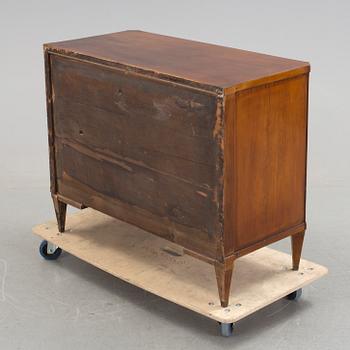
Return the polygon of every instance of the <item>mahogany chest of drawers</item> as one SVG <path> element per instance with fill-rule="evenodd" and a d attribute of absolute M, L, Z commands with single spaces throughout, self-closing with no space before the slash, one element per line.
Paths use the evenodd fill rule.
<path fill-rule="evenodd" d="M 288 236 L 292 236 L 293 268 L 298 269 L 305 228 L 305 202 L 309 63 L 137 31 L 126 31 L 117 33 L 44 45 L 46 70 L 47 102 L 50 156 L 51 190 L 60 232 L 64 232 L 67 203 L 79 208 L 90 207 L 159 235 L 182 246 L 185 252 L 214 265 L 222 307 L 227 305 L 234 262 L 239 257 Z"/>

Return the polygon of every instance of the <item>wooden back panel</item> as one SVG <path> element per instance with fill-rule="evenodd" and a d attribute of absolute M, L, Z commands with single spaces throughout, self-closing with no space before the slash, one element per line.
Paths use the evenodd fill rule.
<path fill-rule="evenodd" d="M 222 132 L 220 103 L 212 93 L 144 77 L 113 68 L 51 54 L 50 62 L 53 108 L 53 124 L 58 193 L 70 199 L 142 227 L 207 256 L 215 257 L 216 241 L 221 233 L 222 161 L 221 136 Z"/>

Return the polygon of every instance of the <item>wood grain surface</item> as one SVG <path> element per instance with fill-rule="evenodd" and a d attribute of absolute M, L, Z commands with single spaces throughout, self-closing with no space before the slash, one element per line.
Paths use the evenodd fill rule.
<path fill-rule="evenodd" d="M 307 62 L 299 61 L 232 48 L 155 34 L 134 30 L 67 41 L 46 44 L 46 48 L 51 51 L 85 59 L 103 61 L 121 67 L 128 67 L 129 70 L 161 77 L 174 81 L 192 83 L 196 86 L 215 91 L 215 88 L 247 87 L 247 82 L 265 82 L 271 79 L 279 79 L 286 76 L 291 72 L 295 74 L 309 71 L 309 66 Z"/>
<path fill-rule="evenodd" d="M 229 303 L 231 280 L 236 259 L 253 251 L 288 236 L 292 236 L 293 268 L 298 269 L 306 224 L 305 211 L 308 93 L 309 63 L 137 31 L 117 33 L 44 45 L 45 59 L 50 159 L 51 189 L 60 232 L 65 230 L 66 203 L 81 208 L 90 207 L 156 234 L 180 245 L 190 254 L 212 264 L 215 268 L 218 288 L 223 308 Z"/>
<path fill-rule="evenodd" d="M 302 75 L 294 78 L 243 91 L 237 93 L 235 129 L 235 134 L 237 149 L 235 155 L 235 166 L 233 170 L 236 184 L 235 202 L 240 204 L 235 207 L 235 250 L 240 250 L 269 236 L 301 224 L 305 223 L 305 174 L 307 126 L 307 75 Z"/>
<path fill-rule="evenodd" d="M 201 254 L 214 258 L 217 250 L 216 242 L 221 234 L 222 218 L 220 212 L 222 205 L 223 178 L 222 119 L 219 99 L 215 96 L 188 88 L 183 88 L 133 76 L 108 68 L 53 55 L 51 59 L 52 103 L 54 114 L 55 154 L 55 166 L 58 193 L 76 202 L 103 211 L 173 240 L 183 242 L 184 246 Z M 152 226 L 146 223 L 153 220 L 158 222 Z"/>

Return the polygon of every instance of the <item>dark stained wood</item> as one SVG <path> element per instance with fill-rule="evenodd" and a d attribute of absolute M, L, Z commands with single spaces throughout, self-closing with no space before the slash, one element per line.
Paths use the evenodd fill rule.
<path fill-rule="evenodd" d="M 63 193 L 60 189 L 61 184 L 67 181 L 69 177 L 80 183 L 105 196 L 144 210 L 160 217 L 167 217 L 170 221 L 205 232 L 209 236 L 214 236 L 218 217 L 215 204 L 211 195 L 205 196 L 197 193 L 203 191 L 200 187 L 154 171 L 139 165 L 105 156 L 91 149 L 72 142 L 68 143 L 57 138 L 57 164 L 58 190 L 65 196 L 69 198 L 69 193 Z M 75 200 L 84 204 L 84 200 Z"/>
<path fill-rule="evenodd" d="M 309 64 L 245 51 L 135 31 L 129 31 L 108 35 L 45 45 L 45 61 L 50 159 L 51 189 L 60 232 L 64 231 L 66 204 L 81 208 L 90 207 L 159 235 L 182 246 L 185 252 L 214 265 L 222 307 L 227 306 L 234 260 L 255 250 L 288 236 L 292 236 L 293 268 L 298 267 L 306 228 L 305 211 L 308 87 Z"/>
<path fill-rule="evenodd" d="M 58 228 L 59 232 L 64 232 L 65 230 L 66 215 L 67 205 L 64 201 L 63 203 L 60 199 L 59 200 L 57 195 L 52 195 L 52 198 L 54 206 L 56 216 L 58 225 Z"/>
<path fill-rule="evenodd" d="M 233 271 L 234 265 L 234 259 L 232 256 L 231 258 L 225 259 L 223 263 L 216 261 L 214 265 L 216 277 L 218 288 L 219 295 L 222 307 L 227 307 L 229 302 L 229 298 Z"/>
<path fill-rule="evenodd" d="M 197 184 L 203 188 L 203 192 L 212 192 L 215 184 L 215 163 L 220 149 L 213 137 L 213 130 L 215 126 L 215 116 L 217 105 L 215 97 L 187 89 L 182 89 L 150 80 L 133 77 L 121 72 L 87 63 L 83 63 L 60 57 L 52 57 L 52 78 L 55 95 L 54 103 L 55 115 L 55 135 L 61 138 L 73 140 L 102 152 L 106 152 L 124 162 L 132 162 L 180 179 Z"/>
<path fill-rule="evenodd" d="M 300 232 L 299 232 L 291 236 L 292 252 L 292 258 L 293 266 L 293 270 L 298 270 L 300 261 L 304 238 L 304 231 Z"/>
<path fill-rule="evenodd" d="M 234 134 L 236 126 L 235 119 L 236 95 L 234 94 L 225 97 L 225 109 L 224 113 L 225 123 L 224 152 L 224 196 L 223 200 L 224 210 L 224 231 L 221 250 L 220 248 L 221 255 L 218 253 L 218 259 L 231 255 L 234 251 L 234 242 L 235 224 L 236 220 L 235 215 L 236 211 L 235 209 L 236 205 L 234 200 L 235 190 L 235 182 L 234 173 L 235 166 L 234 162 L 236 158 L 235 155 L 236 148 Z"/>
<path fill-rule="evenodd" d="M 49 153 L 50 182 L 50 189 L 51 193 L 57 193 L 57 187 L 56 178 L 57 180 L 56 171 L 55 151 L 54 146 L 54 130 L 52 98 L 52 92 L 51 69 L 51 61 L 50 63 L 51 55 L 46 51 L 44 51 L 45 73 L 46 98 L 47 114 L 48 137 Z"/>
<path fill-rule="evenodd" d="M 160 217 L 142 209 L 117 200 L 117 199 L 109 197 L 97 192 L 66 174 L 63 174 L 64 181 L 58 180 L 60 192 L 68 196 L 76 202 L 80 201 L 86 206 L 100 211 L 113 217 L 120 218 L 125 221 L 176 243 L 186 248 L 186 251 L 193 251 L 195 255 L 203 260 L 211 260 L 216 258 L 216 248 L 217 236 L 212 237 L 197 229 L 192 229 L 189 227 L 171 221 L 166 217 Z"/>
<path fill-rule="evenodd" d="M 87 207 L 83 204 L 75 201 L 70 198 L 64 196 L 60 194 L 57 194 L 56 196 L 60 201 L 72 206 L 78 209 L 84 209 Z"/>
<path fill-rule="evenodd" d="M 72 56 L 108 62 L 130 70 L 162 77 L 176 81 L 195 82 L 197 86 L 205 87 L 207 90 L 211 87 L 228 88 L 242 84 L 246 86 L 247 82 L 260 81 L 272 76 L 278 78 L 291 71 L 296 71 L 292 74 L 308 71 L 309 67 L 307 63 L 258 53 L 182 39 L 139 31 L 132 30 L 122 32 L 56 43 L 46 44 L 48 50 Z"/>

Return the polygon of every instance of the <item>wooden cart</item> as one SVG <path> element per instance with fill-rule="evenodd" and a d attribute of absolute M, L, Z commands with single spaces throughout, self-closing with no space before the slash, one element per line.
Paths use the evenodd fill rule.
<path fill-rule="evenodd" d="M 32 231 L 44 239 L 40 246 L 40 253 L 45 259 L 53 260 L 58 258 L 62 249 L 75 256 L 125 281 L 168 300 L 219 322 L 222 335 L 227 336 L 232 334 L 234 323 L 281 298 L 296 299 L 301 296 L 301 288 L 325 275 L 327 268 L 303 259 L 301 261 L 299 271 L 291 271 L 291 257 L 287 254 L 265 247 L 238 259 L 233 279 L 229 305 L 225 308 L 221 307 L 219 297 L 217 293 L 215 276 L 210 265 L 189 255 L 183 253 L 183 248 L 134 226 L 108 216 L 92 209 L 88 208 L 67 217 L 67 228 L 65 233 L 59 233 L 55 219 L 34 227 Z"/>

